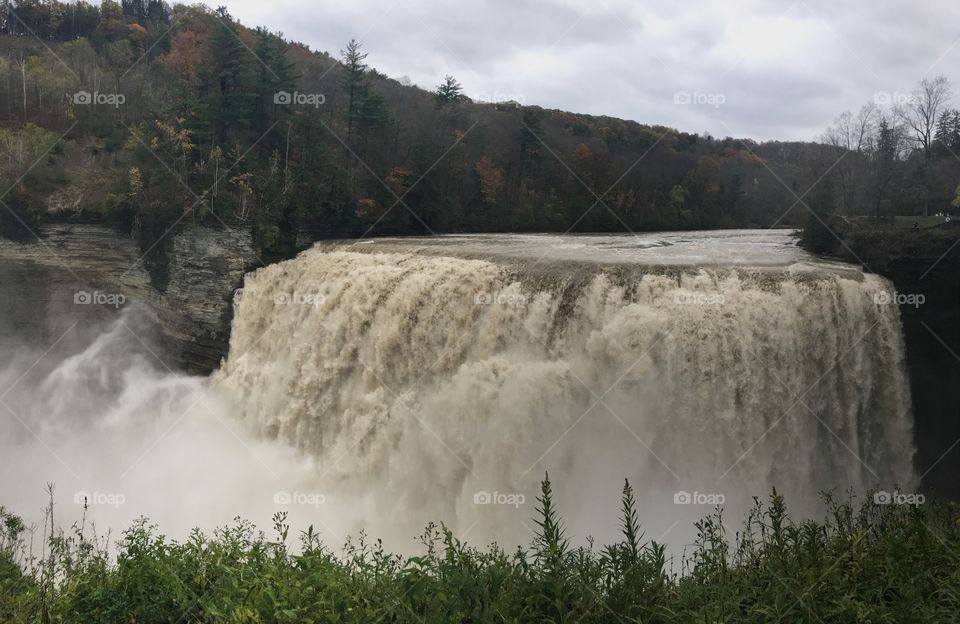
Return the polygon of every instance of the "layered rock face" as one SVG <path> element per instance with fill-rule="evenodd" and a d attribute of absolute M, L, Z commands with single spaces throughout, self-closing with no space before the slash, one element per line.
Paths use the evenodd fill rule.
<path fill-rule="evenodd" d="M 154 330 L 137 334 L 170 369 L 206 374 L 219 364 L 228 346 L 233 294 L 241 284 L 244 273 L 258 265 L 248 231 L 195 227 L 156 238 L 155 244 L 142 244 L 105 226 L 89 224 L 47 224 L 38 231 L 41 241 L 23 242 L 0 240 L 0 341 L 1 347 L 66 345 L 117 314 L 125 306 L 144 304 L 154 322 Z"/>
<path fill-rule="evenodd" d="M 916 464 L 925 491 L 960 500 L 960 413 L 960 227 L 955 224 L 951 227 L 911 230 L 841 231 L 846 246 L 837 251 L 845 260 L 862 263 L 868 269 L 883 275 L 892 281 L 901 299 L 901 316 L 907 349 L 907 363 L 912 391 L 915 438 L 918 451 Z"/>

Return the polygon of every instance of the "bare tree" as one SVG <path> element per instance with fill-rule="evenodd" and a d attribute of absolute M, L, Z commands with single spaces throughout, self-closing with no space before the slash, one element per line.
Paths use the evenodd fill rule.
<path fill-rule="evenodd" d="M 932 155 L 936 126 L 940 111 L 952 97 L 952 88 L 948 79 L 942 74 L 931 79 L 923 78 L 907 103 L 895 107 L 894 114 L 908 132 L 917 149 L 922 150 L 923 164 L 924 211 L 924 217 L 929 214 L 929 165 Z"/>
<path fill-rule="evenodd" d="M 26 84 L 26 76 L 27 60 L 22 52 L 16 60 L 18 66 L 21 72 L 22 95 L 23 101 L 23 118 L 26 122 L 27 95 Z"/>
<path fill-rule="evenodd" d="M 825 132 L 820 139 L 825 143 L 838 149 L 841 160 L 837 164 L 837 177 L 840 186 L 841 214 L 849 214 L 856 211 L 857 198 L 861 196 L 859 185 L 862 185 L 860 172 L 864 167 L 864 159 L 873 148 L 876 138 L 880 111 L 873 102 L 863 105 L 855 117 L 849 110 L 842 113 Z"/>

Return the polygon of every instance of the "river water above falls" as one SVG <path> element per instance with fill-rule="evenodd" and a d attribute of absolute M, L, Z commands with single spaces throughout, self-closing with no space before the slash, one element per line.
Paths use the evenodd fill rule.
<path fill-rule="evenodd" d="M 320 243 L 295 258 L 249 274 L 236 300 L 229 356 L 210 379 L 184 377 L 156 367 L 116 324 L 59 365 L 28 375 L 7 400 L 34 437 L 14 420 L 4 425 L 16 442 L 2 461 L 38 483 L 6 485 L 20 501 L 43 480 L 62 479 L 66 488 L 125 493 L 125 514 L 155 516 L 162 524 L 224 522 L 237 512 L 261 521 L 274 510 L 290 510 L 296 522 L 316 524 L 334 544 L 363 528 L 403 549 L 428 521 L 443 521 L 472 543 L 496 539 L 509 546 L 529 541 L 538 482 L 548 470 L 570 534 L 608 540 L 616 531 L 618 498 L 624 477 L 634 485 L 647 536 L 680 545 L 690 538 L 692 522 L 723 501 L 734 529 L 751 498 L 778 488 L 798 515 L 817 512 L 819 491 L 913 486 L 910 400 L 897 307 L 882 302 L 891 285 L 854 267 L 821 261 L 802 252 L 787 231 L 732 231 L 611 236 L 472 235 Z M 19 357 L 2 370 L 3 379 L 17 380 L 31 359 Z M 78 419 L 62 398 L 82 392 L 85 400 Z"/>

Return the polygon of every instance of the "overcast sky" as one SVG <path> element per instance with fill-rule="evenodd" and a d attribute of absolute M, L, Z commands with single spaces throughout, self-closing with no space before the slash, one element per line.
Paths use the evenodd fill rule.
<path fill-rule="evenodd" d="M 887 101 L 911 90 L 921 77 L 944 73 L 960 88 L 960 3 L 955 0 L 673 0 L 460 0 L 206 0 L 212 7 L 222 3 L 247 26 L 261 26 L 335 55 L 351 37 L 359 39 L 369 54 L 368 63 L 393 78 L 408 77 L 417 85 L 431 90 L 447 73 L 455 76 L 474 99 L 512 99 L 549 108 L 609 115 L 696 132 L 762 139 L 815 139 L 837 114 L 871 100 Z"/>

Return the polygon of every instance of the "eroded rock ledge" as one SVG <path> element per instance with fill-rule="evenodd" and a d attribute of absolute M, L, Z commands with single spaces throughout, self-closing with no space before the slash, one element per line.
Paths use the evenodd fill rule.
<path fill-rule="evenodd" d="M 233 292 L 241 286 L 244 273 L 258 265 L 248 230 L 192 227 L 168 235 L 155 245 L 141 244 L 107 226 L 91 224 L 60 224 L 46 224 L 37 232 L 43 241 L 21 242 L 0 239 L 0 317 L 6 321 L 0 329 L 0 344 L 50 345 L 75 324 L 79 330 L 115 315 L 125 305 L 143 304 L 154 321 L 157 330 L 143 340 L 157 343 L 156 355 L 171 369 L 204 374 L 218 366 L 228 347 Z M 83 294 L 124 295 L 123 306 L 113 305 L 114 299 L 83 303 Z"/>
<path fill-rule="evenodd" d="M 916 462 L 923 486 L 927 492 L 960 499 L 960 398 L 960 223 L 946 224 L 933 228 L 909 229 L 838 222 L 833 229 L 840 235 L 831 254 L 845 261 L 860 264 L 867 270 L 881 274 L 893 282 L 898 293 L 915 302 L 922 296 L 922 304 L 903 303 L 900 308 L 906 345 L 915 423 Z"/>

